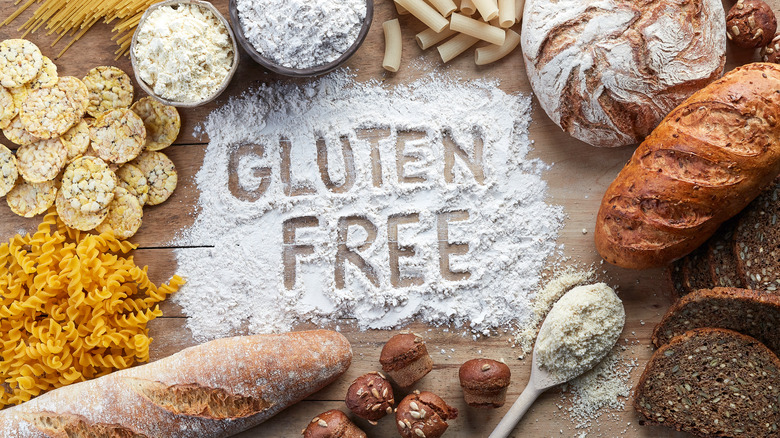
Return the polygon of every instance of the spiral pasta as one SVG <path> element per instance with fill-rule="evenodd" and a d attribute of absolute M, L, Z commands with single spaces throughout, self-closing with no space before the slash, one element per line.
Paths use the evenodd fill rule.
<path fill-rule="evenodd" d="M 0 395 L 0 407 L 21 403 L 51 389 L 93 378 L 149 360 L 149 345 L 151 341 L 146 324 L 163 314 L 157 305 L 184 284 L 184 280 L 175 275 L 167 285 L 156 286 L 148 277 L 148 269 L 136 266 L 131 256 L 123 257 L 136 247 L 107 233 L 95 235 L 70 229 L 62 223 L 53 209 L 45 216 L 34 235 L 16 236 L 0 246 L 0 373 L 6 388 Z"/>

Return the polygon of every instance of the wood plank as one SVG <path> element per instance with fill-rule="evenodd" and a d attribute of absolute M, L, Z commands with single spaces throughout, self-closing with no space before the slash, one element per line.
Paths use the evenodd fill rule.
<path fill-rule="evenodd" d="M 565 245 L 565 255 L 581 265 L 595 264 L 600 270 L 600 277 L 617 288 L 627 310 L 627 324 L 620 342 L 627 345 L 626 357 L 636 357 L 639 367 L 631 375 L 636 380 L 652 351 L 649 340 L 652 328 L 670 303 L 660 270 L 636 272 L 600 264 L 592 242 L 595 217 L 604 190 L 630 156 L 633 148 L 597 149 L 572 139 L 551 122 L 534 99 L 530 136 L 537 144 L 531 156 L 555 165 L 545 175 L 550 191 L 550 202 L 565 206 L 569 218 L 559 240 Z M 168 203 L 145 209 L 144 225 L 133 241 L 143 248 L 135 252 L 137 263 L 150 265 L 150 275 L 155 282 L 167 281 L 177 270 L 172 240 L 177 233 L 193 223 L 199 195 L 194 178 L 201 165 L 207 139 L 195 136 L 195 128 L 213 110 L 252 86 L 279 81 L 296 82 L 265 72 L 242 52 L 238 74 L 226 93 L 214 103 L 197 109 L 182 110 L 183 127 L 177 145 L 166 150 L 176 164 L 180 178 L 180 186 Z M 510 404 L 519 394 L 529 376 L 530 360 L 516 360 L 518 353 L 510 344 L 511 333 L 475 340 L 456 329 L 415 324 L 411 328 L 424 334 L 429 344 L 435 364 L 435 370 L 418 384 L 419 388 L 435 392 L 460 409 L 463 415 L 452 423 L 446 437 L 485 437 L 509 406 L 488 413 L 465 408 L 457 381 L 457 369 L 462 362 L 475 357 L 505 358 L 514 373 L 508 399 Z M 377 0 L 373 25 L 364 45 L 348 64 L 359 80 L 378 79 L 389 85 L 409 83 L 435 69 L 462 76 L 465 81 L 474 78 L 501 79 L 501 88 L 507 92 L 531 93 L 519 52 L 493 65 L 480 67 L 473 65 L 473 51 L 442 68 L 436 51 L 421 52 L 413 40 L 413 34 L 424 27 L 409 16 L 400 16 L 404 35 L 404 52 L 401 71 L 393 75 L 382 70 L 381 61 L 384 45 L 381 23 L 396 16 L 391 0 Z M 382 345 L 393 333 L 388 331 L 359 331 L 349 319 L 338 322 L 339 329 L 352 341 L 354 353 L 353 366 L 336 383 L 240 437 L 295 437 L 313 416 L 326 409 L 346 409 L 342 400 L 350 381 L 361 374 L 378 369 L 378 356 Z M 90 68 L 100 65 L 116 65 L 128 72 L 132 72 L 129 60 L 124 58 L 115 63 L 109 25 L 99 24 L 56 62 L 61 75 L 84 76 Z M 568 402 L 561 402 L 560 388 L 545 393 L 512 436 L 575 436 L 579 434 L 565 411 Z M 170 300 L 163 305 L 165 316 L 150 323 L 153 361 L 195 344 L 180 308 Z M 587 429 L 588 435 L 654 437 L 684 436 L 663 428 L 639 427 L 639 420 L 630 405 L 617 412 L 606 411 L 597 426 Z M 13 215 L 4 203 L 0 201 L 0 239 L 7 239 L 15 233 L 34 229 L 40 219 L 24 220 Z M 397 436 L 392 421 L 386 418 L 377 428 L 358 422 L 372 438 Z M 64 46 L 48 47 L 53 38 L 40 31 L 31 36 L 47 56 L 54 56 Z M 13 23 L 0 29 L 0 39 L 20 36 L 16 29 L 33 13 L 29 10 Z M 755 53 L 737 53 L 729 46 L 728 69 L 757 58 Z M 0 17 L 6 17 L 15 10 L 14 1 L 0 4 Z M 227 16 L 228 0 L 212 2 Z M 771 0 L 777 12 L 780 1 Z M 732 2 L 723 2 L 727 9 Z"/>

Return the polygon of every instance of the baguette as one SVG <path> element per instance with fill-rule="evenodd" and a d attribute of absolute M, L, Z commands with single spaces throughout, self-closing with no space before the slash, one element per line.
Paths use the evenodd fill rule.
<path fill-rule="evenodd" d="M 641 269 L 663 266 L 689 253 L 706 241 L 721 224 L 745 208 L 780 172 L 780 64 L 754 63 L 736 69 L 693 95 L 672 111 L 637 149 L 630 160 L 607 190 L 598 213 L 595 236 L 596 249 L 607 262 L 626 268 Z"/>
<path fill-rule="evenodd" d="M 343 336 L 335 332 L 320 330 L 276 335 L 260 335 L 222 339 L 186 349 L 167 358 L 146 365 L 119 371 L 103 377 L 54 390 L 21 405 L 0 411 L 0 436 L 7 438 L 71 437 L 193 438 L 227 437 L 257 425 L 289 406 L 326 386 L 346 371 L 353 357 L 350 344 Z"/>

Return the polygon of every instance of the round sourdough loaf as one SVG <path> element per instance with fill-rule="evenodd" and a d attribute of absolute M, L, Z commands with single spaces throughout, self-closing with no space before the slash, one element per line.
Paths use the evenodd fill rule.
<path fill-rule="evenodd" d="M 576 138 L 595 146 L 614 147 L 637 143 L 650 133 L 664 116 L 691 94 L 719 77 L 723 71 L 726 47 L 725 13 L 720 0 L 662 0 L 634 2 L 615 0 L 527 0 L 522 28 L 522 43 L 525 65 L 532 88 L 549 117 L 565 131 Z"/>

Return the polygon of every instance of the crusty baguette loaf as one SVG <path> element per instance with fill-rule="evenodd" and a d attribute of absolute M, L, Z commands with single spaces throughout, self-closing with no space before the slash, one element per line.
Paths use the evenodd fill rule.
<path fill-rule="evenodd" d="M 598 213 L 595 237 L 597 249 L 604 259 L 621 267 L 639 269 L 662 266 L 689 253 L 708 239 L 722 223 L 747 206 L 780 172 L 780 64 L 753 63 L 736 69 L 693 95 L 670 113 L 638 148 L 628 163 L 607 190 Z"/>
<path fill-rule="evenodd" d="M 277 335 L 260 335 L 222 339 L 186 349 L 165 359 L 52 391 L 23 404 L 0 412 L 0 436 L 7 438 L 71 437 L 194 438 L 227 437 L 259 424 L 289 406 L 326 386 L 347 370 L 351 362 L 352 354 L 349 342 L 341 335 L 335 332 L 321 330 Z"/>

